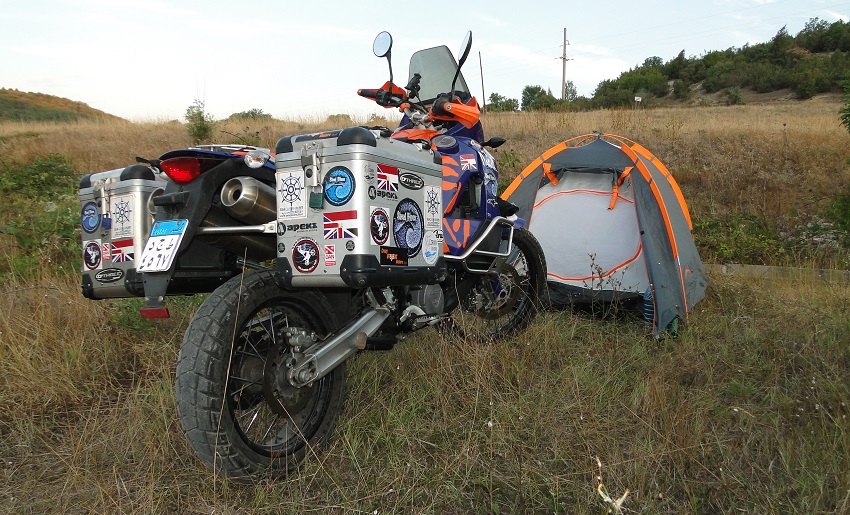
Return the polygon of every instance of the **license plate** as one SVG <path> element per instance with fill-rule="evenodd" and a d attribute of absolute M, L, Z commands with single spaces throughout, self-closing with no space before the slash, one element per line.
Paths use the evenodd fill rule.
<path fill-rule="evenodd" d="M 170 269 L 188 225 L 188 220 L 182 219 L 155 222 L 141 256 L 137 271 L 142 272 L 162 272 Z"/>

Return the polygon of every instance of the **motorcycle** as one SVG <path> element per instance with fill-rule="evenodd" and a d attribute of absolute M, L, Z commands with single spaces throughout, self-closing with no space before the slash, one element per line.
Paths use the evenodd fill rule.
<path fill-rule="evenodd" d="M 479 107 L 460 72 L 472 46 L 471 32 L 467 33 L 457 60 L 446 46 L 420 50 L 411 57 L 408 84 L 403 88 L 393 84 L 392 35 L 384 31 L 374 40 L 373 54 L 387 60 L 391 79 L 378 89 L 359 89 L 358 95 L 404 114 L 398 128 L 360 127 L 280 138 L 274 149 L 216 145 L 176 150 L 111 173 L 85 177 L 81 183 L 81 222 L 90 241 L 84 241 L 83 293 L 90 298 L 145 296 L 142 317 L 168 317 L 165 297 L 212 291 L 191 320 L 179 352 L 175 386 L 179 419 L 190 446 L 208 467 L 238 481 L 285 476 L 331 436 L 344 405 L 347 360 L 360 351 L 385 350 L 415 331 L 433 326 L 468 341 L 495 341 L 526 329 L 535 314 L 547 271 L 542 250 L 512 205 L 498 198 L 496 161 L 488 150 L 506 141 L 496 137 L 484 140 Z M 145 205 L 150 217 L 133 219 L 128 212 Z"/>

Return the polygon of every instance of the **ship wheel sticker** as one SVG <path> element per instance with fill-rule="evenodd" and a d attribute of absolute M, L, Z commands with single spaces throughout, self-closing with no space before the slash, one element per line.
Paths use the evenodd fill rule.
<path fill-rule="evenodd" d="M 299 177 L 295 175 L 289 175 L 289 176 L 281 180 L 279 191 L 281 200 L 290 204 L 290 208 L 294 203 L 302 201 L 301 193 L 304 189 L 304 188 Z"/>
<path fill-rule="evenodd" d="M 415 257 L 421 249 L 424 229 L 423 216 L 420 208 L 413 200 L 406 198 L 398 204 L 394 214 L 393 227 L 393 232 L 397 246 L 403 248 L 407 248 L 409 258 Z"/>

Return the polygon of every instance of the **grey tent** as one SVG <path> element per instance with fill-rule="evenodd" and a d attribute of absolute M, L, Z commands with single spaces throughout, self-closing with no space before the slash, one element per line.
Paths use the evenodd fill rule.
<path fill-rule="evenodd" d="M 692 224 L 684 198 L 672 175 L 660 161 L 641 145 L 620 136 L 595 133 L 572 138 L 552 147 L 531 163 L 509 186 L 501 197 L 519 207 L 518 216 L 528 220 L 530 230 L 540 242 L 546 257 L 548 269 L 547 284 L 551 306 L 558 307 L 595 300 L 607 301 L 642 297 L 652 301 L 653 333 L 658 335 L 676 318 L 684 322 L 696 302 L 703 298 L 707 282 L 692 235 Z"/>

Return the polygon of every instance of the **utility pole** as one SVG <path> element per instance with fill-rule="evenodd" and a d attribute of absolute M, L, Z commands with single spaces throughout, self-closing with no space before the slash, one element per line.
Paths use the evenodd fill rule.
<path fill-rule="evenodd" d="M 556 59 L 562 59 L 562 91 L 561 100 L 564 101 L 566 100 L 566 62 L 573 59 L 568 59 L 566 55 L 566 47 L 570 44 L 566 37 L 566 33 L 567 29 L 564 27 L 563 38 L 563 49 L 562 56 Z"/>
<path fill-rule="evenodd" d="M 482 93 L 482 97 L 483 107 L 486 108 L 486 96 L 484 88 L 483 67 L 481 55 L 481 53 L 479 50 L 479 62 L 481 81 Z"/>

